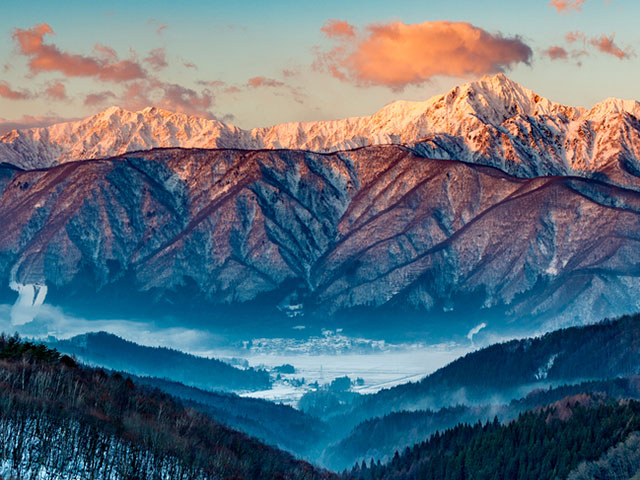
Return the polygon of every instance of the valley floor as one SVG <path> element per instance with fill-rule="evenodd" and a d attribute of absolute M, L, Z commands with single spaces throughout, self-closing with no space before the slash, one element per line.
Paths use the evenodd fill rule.
<path fill-rule="evenodd" d="M 327 384 L 339 377 L 348 376 L 354 381 L 361 379 L 361 384 L 354 385 L 352 390 L 359 393 L 374 393 L 385 388 L 420 379 L 468 352 L 470 348 L 441 346 L 415 346 L 389 351 L 367 353 L 323 354 L 287 354 L 269 353 L 249 355 L 245 357 L 251 366 L 257 367 L 264 366 L 271 370 L 275 367 L 286 364 L 293 365 L 297 371 L 293 374 L 281 374 L 282 380 L 275 382 L 272 389 L 242 394 L 250 397 L 267 399 L 295 406 L 304 393 L 312 389 L 310 385 L 316 382 L 320 385 Z M 304 384 L 297 383 L 304 378 Z"/>

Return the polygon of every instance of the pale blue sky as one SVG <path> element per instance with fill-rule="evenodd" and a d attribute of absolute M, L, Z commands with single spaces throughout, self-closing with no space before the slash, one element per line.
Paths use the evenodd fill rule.
<path fill-rule="evenodd" d="M 640 98 L 640 59 L 634 55 L 622 60 L 590 47 L 589 54 L 580 58 L 581 66 L 574 60 L 551 60 L 540 53 L 552 45 L 568 46 L 563 38 L 568 31 L 583 31 L 587 38 L 615 34 L 616 45 L 640 53 L 640 34 L 636 25 L 640 15 L 640 3 L 635 0 L 585 0 L 582 10 L 560 14 L 544 0 L 518 1 L 415 1 L 411 0 L 381 1 L 201 1 L 168 2 L 132 1 L 93 2 L 79 1 L 25 1 L 4 5 L 0 25 L 0 65 L 7 65 L 0 78 L 15 91 L 28 92 L 30 99 L 0 99 L 0 119 L 17 120 L 26 115 L 70 118 L 89 115 L 121 101 L 122 92 L 126 85 L 89 78 L 69 78 L 57 71 L 32 74 L 27 67 L 27 58 L 19 53 L 11 35 L 15 28 L 27 29 L 44 22 L 51 26 L 56 35 L 45 36 L 45 43 L 51 43 L 66 54 L 92 55 L 92 45 L 99 43 L 113 48 L 121 59 L 135 54 L 140 61 L 154 48 L 166 47 L 168 67 L 153 74 L 163 82 L 177 84 L 200 93 L 204 87 L 198 81 L 224 81 L 225 87 L 210 87 L 213 102 L 208 111 L 243 127 L 261 126 L 285 121 L 326 119 L 369 114 L 395 99 L 425 100 L 471 78 L 434 77 L 422 84 L 408 86 L 402 91 L 394 91 L 384 86 L 360 87 L 311 69 L 316 49 L 327 50 L 331 45 L 319 30 L 327 19 L 345 20 L 357 27 L 397 20 L 407 24 L 446 20 L 470 23 L 491 33 L 508 37 L 519 36 L 534 52 L 530 65 L 520 64 L 507 73 L 511 78 L 553 100 L 568 104 L 588 106 L 607 97 Z M 287 87 L 245 88 L 247 80 L 258 75 L 286 83 Z M 84 106 L 86 94 L 111 90 L 117 96 L 103 104 Z M 42 95 L 43 90 L 55 83 L 64 83 L 68 99 L 56 100 Z M 297 71 L 295 76 L 284 77 L 283 69 Z M 185 68 L 184 61 L 198 65 L 198 70 Z M 159 36 L 156 31 L 159 25 L 168 25 Z"/>

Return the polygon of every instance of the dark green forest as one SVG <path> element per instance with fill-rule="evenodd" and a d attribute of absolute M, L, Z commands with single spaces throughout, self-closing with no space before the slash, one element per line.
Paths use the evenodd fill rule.
<path fill-rule="evenodd" d="M 442 431 L 461 423 L 474 423 L 478 421 L 487 421 L 496 417 L 502 422 L 516 418 L 520 414 L 531 409 L 543 407 L 567 397 L 584 393 L 597 393 L 611 399 L 640 399 L 640 377 L 608 379 L 606 380 L 585 382 L 532 391 L 524 397 L 507 403 L 480 405 L 458 405 L 437 410 L 400 411 L 369 419 L 359 424 L 346 436 L 326 449 L 323 454 L 323 463 L 334 469 L 341 470 L 354 464 L 354 459 L 373 459 L 385 461 L 390 460 L 395 452 L 422 441 L 437 431 Z"/>
<path fill-rule="evenodd" d="M 397 454 L 387 465 L 361 464 L 344 475 L 346 479 L 372 480 L 376 479 L 413 480 L 461 480 L 465 479 L 492 480 L 500 479 L 543 480 L 566 477 L 583 461 L 595 461 L 640 427 L 640 403 L 636 401 L 607 402 L 603 397 L 588 395 L 579 395 L 564 400 L 546 408 L 526 412 L 506 424 L 501 424 L 496 417 L 492 422 L 469 424 L 460 424 L 443 432 L 437 432 L 427 440 L 405 450 L 403 454 Z"/>

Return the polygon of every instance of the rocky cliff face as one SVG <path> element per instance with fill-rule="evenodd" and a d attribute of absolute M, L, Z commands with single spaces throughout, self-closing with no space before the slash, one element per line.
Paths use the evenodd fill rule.
<path fill-rule="evenodd" d="M 594 320 L 639 308 L 640 220 L 640 193 L 595 180 L 573 177 L 517 178 L 494 168 L 455 161 L 433 160 L 416 155 L 413 147 L 375 146 L 343 152 L 324 154 L 292 150 L 153 150 L 105 160 L 66 163 L 46 170 L 20 171 L 8 166 L 0 168 L 0 272 L 5 280 L 44 282 L 64 299 L 82 292 L 144 292 L 161 304 L 176 291 L 184 292 L 181 300 L 198 304 L 241 304 L 266 298 L 270 307 L 310 314 L 333 314 L 359 308 L 400 308 L 434 313 L 463 309 L 471 297 L 487 312 L 495 309 L 518 321 L 553 322 L 557 325 Z"/>

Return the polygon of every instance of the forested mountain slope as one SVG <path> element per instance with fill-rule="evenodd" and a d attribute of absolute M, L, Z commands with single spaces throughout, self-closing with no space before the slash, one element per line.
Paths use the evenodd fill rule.
<path fill-rule="evenodd" d="M 163 347 L 150 347 L 137 344 L 106 332 L 95 332 L 76 336 L 69 339 L 48 341 L 48 345 L 63 353 L 77 357 L 84 363 L 137 375 L 165 378 L 208 390 L 235 391 L 268 389 L 272 384 L 268 372 L 251 368 L 244 369 L 236 368 L 218 359 L 194 356 L 180 351 Z"/>
<path fill-rule="evenodd" d="M 108 375 L 102 370 L 79 366 L 72 359 L 46 347 L 3 336 L 0 340 L 0 468 L 3 476 L 10 477 L 50 479 L 71 478 L 122 479 L 150 479 L 277 478 L 304 479 L 327 478 L 331 476 L 287 454 L 219 424 L 203 414 L 184 407 L 173 398 L 156 390 L 140 387 L 119 375 Z"/>
<path fill-rule="evenodd" d="M 516 478 L 523 480 L 565 479 L 584 461 L 595 461 L 605 454 L 609 449 L 628 439 L 630 435 L 640 429 L 640 403 L 635 401 L 609 402 L 604 398 L 592 395 L 580 395 L 569 397 L 543 409 L 522 414 L 516 420 L 503 424 L 497 421 L 484 423 L 462 424 L 441 433 L 437 433 L 429 439 L 406 450 L 385 465 L 363 464 L 345 476 L 350 479 L 390 479 L 453 480 L 472 475 L 475 479 Z"/>

